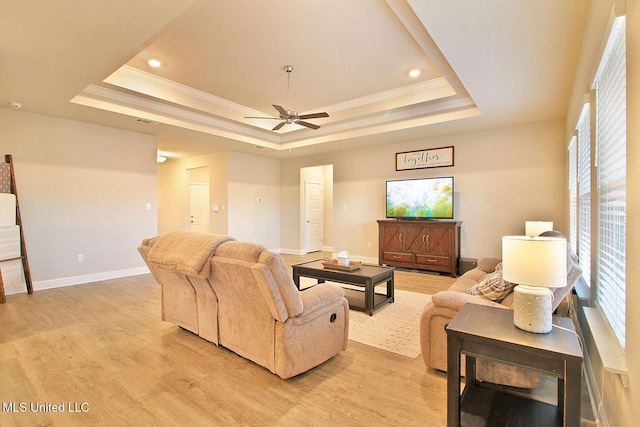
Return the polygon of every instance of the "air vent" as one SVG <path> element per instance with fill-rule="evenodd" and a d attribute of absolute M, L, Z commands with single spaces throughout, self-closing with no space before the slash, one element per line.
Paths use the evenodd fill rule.
<path fill-rule="evenodd" d="M 136 118 L 136 122 L 142 123 L 144 124 L 155 125 L 158 123 L 153 121 L 152 121 L 148 119 L 142 118 Z"/>

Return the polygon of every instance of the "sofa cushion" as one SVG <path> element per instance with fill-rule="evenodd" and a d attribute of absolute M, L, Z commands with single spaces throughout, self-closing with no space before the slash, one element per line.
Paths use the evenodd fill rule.
<path fill-rule="evenodd" d="M 495 271 L 486 275 L 475 285 L 474 285 L 465 291 L 467 294 L 480 296 L 499 303 L 508 295 L 512 292 L 516 284 L 503 280 L 502 273 L 502 262 L 496 266 Z"/>
<path fill-rule="evenodd" d="M 303 313 L 304 307 L 300 292 L 295 286 L 289 267 L 279 254 L 268 251 L 261 252 L 258 262 L 259 264 L 254 270 L 254 275 L 256 279 L 261 285 L 264 293 L 267 288 L 270 297 L 264 296 L 269 305 L 272 301 L 282 301 L 287 312 L 274 317 L 283 323 L 289 317 L 294 317 Z"/>
<path fill-rule="evenodd" d="M 501 304 L 505 307 L 512 309 L 513 309 L 513 305 L 515 297 L 515 292 L 512 292 L 506 296 L 501 302 L 500 304 Z"/>
<path fill-rule="evenodd" d="M 448 289 L 450 291 L 460 292 L 464 292 L 471 287 L 477 284 L 487 273 L 477 269 L 474 269 L 467 272 L 458 278 Z"/>
<path fill-rule="evenodd" d="M 485 273 L 491 273 L 495 271 L 497 267 L 501 263 L 501 259 L 496 257 L 482 257 L 478 262 L 476 269 L 481 271 Z M 474 270 L 469 270 L 472 271 Z"/>
<path fill-rule="evenodd" d="M 266 247 L 259 244 L 232 240 L 219 245 L 215 250 L 215 256 L 223 257 L 240 260 L 248 262 L 257 262 L 261 254 L 267 250 Z"/>

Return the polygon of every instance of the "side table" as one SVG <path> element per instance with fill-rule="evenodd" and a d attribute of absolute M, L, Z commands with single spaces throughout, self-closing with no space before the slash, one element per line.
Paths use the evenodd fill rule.
<path fill-rule="evenodd" d="M 544 334 L 531 333 L 518 329 L 513 322 L 512 310 L 466 303 L 447 327 L 447 387 L 448 409 L 447 420 L 448 426 L 471 425 L 526 425 L 548 425 L 580 426 L 582 350 L 571 319 L 554 316 L 553 321 L 554 327 L 550 333 Z M 476 381 L 475 368 L 476 356 L 536 369 L 558 378 L 558 407 L 484 386 Z M 462 353 L 466 356 L 466 376 L 464 392 L 461 397 L 460 370 Z"/>

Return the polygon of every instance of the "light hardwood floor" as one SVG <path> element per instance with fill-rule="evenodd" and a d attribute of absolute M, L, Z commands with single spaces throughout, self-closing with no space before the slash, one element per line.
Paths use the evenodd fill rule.
<path fill-rule="evenodd" d="M 160 319 L 160 287 L 149 274 L 132 277 L 9 296 L 6 304 L 0 305 L 0 426 L 166 425 L 331 426 L 375 425 L 380 426 L 442 426 L 446 424 L 446 374 L 426 369 L 420 357 L 414 360 L 350 341 L 348 349 L 315 369 L 288 380 L 283 380 L 259 366 Z M 396 288 L 431 294 L 450 285 L 454 278 L 399 271 L 396 276 Z M 285 256 L 289 264 L 320 257 L 315 254 L 305 257 Z M 52 412 L 61 406 L 64 412 Z"/>
<path fill-rule="evenodd" d="M 94 283 L 9 296 L 6 304 L 0 305 L 0 385 L 1 401 L 0 426 L 57 425 L 214 425 L 283 426 L 372 425 L 443 426 L 446 420 L 445 374 L 428 372 L 420 358 L 414 360 L 349 341 L 348 349 L 317 368 L 289 380 L 283 380 L 259 366 L 160 319 L 160 288 L 149 274 Z M 403 280 L 400 273 L 396 282 L 399 289 L 419 289 L 421 277 Z M 52 406 L 63 404 L 64 412 L 32 412 L 32 405 Z M 290 264 L 308 259 L 304 257 L 287 257 Z"/>

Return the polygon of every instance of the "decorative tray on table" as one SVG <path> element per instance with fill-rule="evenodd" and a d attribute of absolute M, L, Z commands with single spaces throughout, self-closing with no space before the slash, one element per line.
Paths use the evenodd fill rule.
<path fill-rule="evenodd" d="M 361 262 L 356 261 L 352 261 L 347 264 L 341 261 L 334 259 L 329 260 L 323 260 L 322 263 L 325 269 L 330 269 L 344 271 L 352 271 L 360 268 Z"/>

